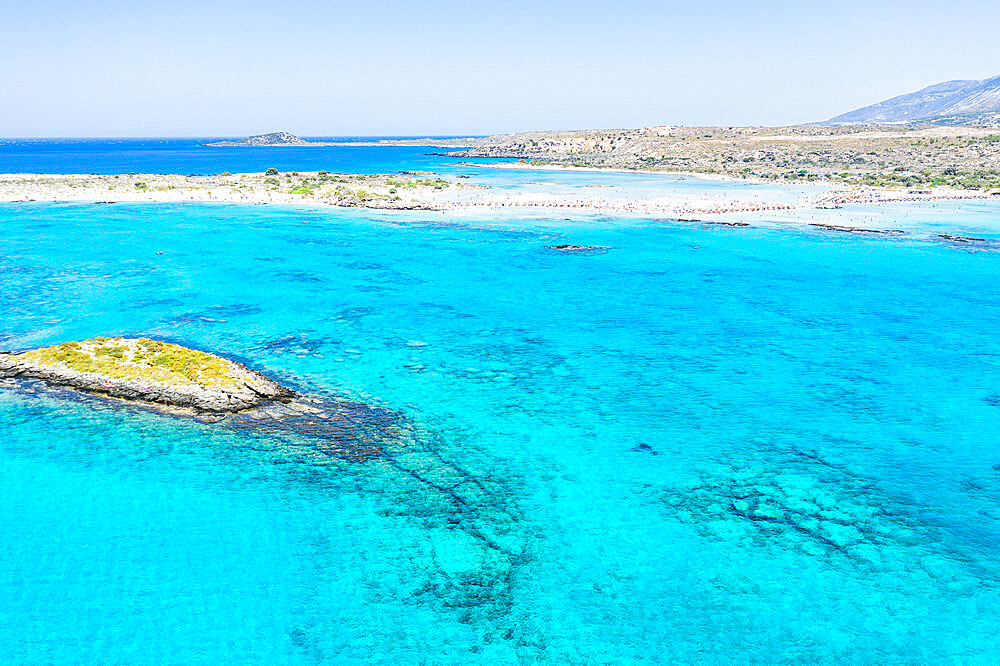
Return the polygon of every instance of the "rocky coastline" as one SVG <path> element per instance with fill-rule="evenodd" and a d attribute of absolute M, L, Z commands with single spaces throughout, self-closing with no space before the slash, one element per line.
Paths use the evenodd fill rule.
<path fill-rule="evenodd" d="M 897 187 L 924 189 L 944 187 L 989 193 L 1000 190 L 1000 134 L 996 127 L 803 126 L 781 127 L 696 127 L 662 126 L 637 129 L 621 129 L 530 132 L 489 136 L 469 149 L 439 153 L 450 157 L 530 160 L 529 166 L 577 167 L 616 170 L 722 175 L 734 178 L 789 183 L 819 182 L 876 187 Z"/>

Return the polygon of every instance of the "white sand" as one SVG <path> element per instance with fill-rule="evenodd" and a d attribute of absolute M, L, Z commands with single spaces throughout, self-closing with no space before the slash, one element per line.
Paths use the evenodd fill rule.
<path fill-rule="evenodd" d="M 903 189 L 851 187 L 811 194 L 798 193 L 783 200 L 762 200 L 762 193 L 751 191 L 729 192 L 724 190 L 693 197 L 690 193 L 654 193 L 638 196 L 624 188 L 573 188 L 559 192 L 538 192 L 495 189 L 473 183 L 453 182 L 442 186 L 440 180 L 407 176 L 376 176 L 326 174 L 311 194 L 292 194 L 288 192 L 305 178 L 314 183 L 321 177 L 313 171 L 288 178 L 284 172 L 275 178 L 258 173 L 200 177 L 148 174 L 98 175 L 0 174 L 0 201 L 228 202 L 233 203 L 307 206 L 345 206 L 387 209 L 430 208 L 455 211 L 521 209 L 568 210 L 677 217 L 728 216 L 776 211 L 809 210 L 831 206 L 966 199 L 1000 199 L 977 192 L 938 188 L 917 194 Z"/>

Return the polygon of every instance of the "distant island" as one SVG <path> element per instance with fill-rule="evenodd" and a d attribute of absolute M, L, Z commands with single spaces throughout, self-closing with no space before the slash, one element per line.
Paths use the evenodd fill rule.
<path fill-rule="evenodd" d="M 444 148 L 463 148 L 478 145 L 483 141 L 482 137 L 440 139 L 431 137 L 423 138 L 387 139 L 372 141 L 316 141 L 306 140 L 288 132 L 281 131 L 267 133 L 250 136 L 243 139 L 202 144 L 207 147 L 320 147 L 343 146 L 365 147 L 392 146 L 420 146 Z"/>
<path fill-rule="evenodd" d="M 299 137 L 284 131 L 274 132 L 250 136 L 240 140 L 232 141 L 224 141 L 205 144 L 210 147 L 269 147 L 292 146 L 311 146 L 336 145 L 320 142 L 315 142 L 303 140 Z"/>

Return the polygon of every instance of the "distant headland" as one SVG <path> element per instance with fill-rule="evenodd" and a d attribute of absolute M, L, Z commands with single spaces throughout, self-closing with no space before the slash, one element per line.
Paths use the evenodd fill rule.
<path fill-rule="evenodd" d="M 637 129 L 620 129 L 531 132 L 491 136 L 470 149 L 442 152 L 445 156 L 461 158 L 499 158 L 523 160 L 523 166 L 540 166 L 699 173 L 744 179 L 786 182 L 823 182 L 854 186 L 917 188 L 921 191 L 942 187 L 983 192 L 1000 190 L 1000 128 L 984 126 L 851 125 L 847 126 L 733 127 L 656 126 Z"/>

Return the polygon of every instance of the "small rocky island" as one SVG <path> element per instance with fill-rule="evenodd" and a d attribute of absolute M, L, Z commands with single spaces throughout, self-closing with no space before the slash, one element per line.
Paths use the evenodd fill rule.
<path fill-rule="evenodd" d="M 315 142 L 303 140 L 299 137 L 284 131 L 274 132 L 250 136 L 236 141 L 224 141 L 205 144 L 205 146 L 214 147 L 263 147 L 286 146 L 317 146 L 332 145 L 322 142 Z"/>
<path fill-rule="evenodd" d="M 32 398 L 78 399 L 91 405 L 96 398 L 111 398 L 111 402 L 241 430 L 250 430 L 281 438 L 285 446 L 302 446 L 306 450 L 358 462 L 384 455 L 386 446 L 396 445 L 405 438 L 408 427 L 402 415 L 382 407 L 318 395 L 303 395 L 237 362 L 209 353 L 149 338 L 97 337 L 18 353 L 0 352 L 0 389 L 12 389 Z"/>
<path fill-rule="evenodd" d="M 220 413 L 237 412 L 275 401 L 286 402 L 296 394 L 260 373 L 228 359 L 169 343 L 145 338 L 96 337 L 86 340 L 69 342 L 16 354 L 0 353 L 0 378 L 27 378 L 118 398 Z"/>
<path fill-rule="evenodd" d="M 342 146 L 365 147 L 384 146 L 396 146 L 454 148 L 467 148 L 482 144 L 482 138 L 475 137 L 465 138 L 433 138 L 379 139 L 368 141 L 309 141 L 284 131 L 279 131 L 250 136 L 239 140 L 214 142 L 202 145 L 209 147 L 319 147 Z"/>

